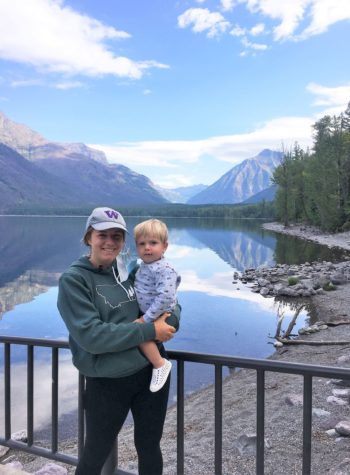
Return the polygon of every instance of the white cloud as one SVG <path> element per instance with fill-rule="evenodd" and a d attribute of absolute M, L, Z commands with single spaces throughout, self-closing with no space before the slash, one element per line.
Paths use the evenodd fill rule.
<path fill-rule="evenodd" d="M 263 51 L 267 49 L 269 47 L 265 44 L 257 43 L 250 42 L 247 38 L 243 37 L 241 41 L 243 45 L 247 48 L 251 48 L 250 49 Z"/>
<path fill-rule="evenodd" d="M 316 0 L 312 1 L 311 14 L 312 19 L 310 24 L 301 35 L 303 39 L 313 35 L 320 34 L 328 30 L 329 26 L 340 21 L 346 20 L 350 20 L 350 4 L 349 0 Z"/>
<path fill-rule="evenodd" d="M 114 145 L 92 144 L 90 146 L 104 151 L 109 161 L 118 163 L 122 163 L 130 167 L 147 164 L 151 168 L 176 168 L 176 161 L 182 161 L 189 163 L 195 163 L 200 155 L 206 151 L 201 145 L 201 141 L 145 141 L 141 142 L 121 142 Z"/>
<path fill-rule="evenodd" d="M 149 95 L 153 92 L 149 89 L 144 89 L 143 91 L 143 95 Z"/>
<path fill-rule="evenodd" d="M 221 0 L 221 6 L 223 11 L 232 11 L 235 5 L 235 0 Z"/>
<path fill-rule="evenodd" d="M 275 150 L 289 149 L 296 141 L 304 149 L 312 146 L 313 125 L 320 115 L 326 114 L 332 108 L 337 108 L 336 114 L 345 110 L 350 96 L 350 83 L 340 87 L 331 88 L 312 83 L 307 86 L 307 90 L 317 96 L 315 105 L 326 106 L 320 113 L 312 117 L 294 117 L 290 116 L 274 118 L 258 125 L 249 133 L 210 137 L 202 140 L 184 141 L 160 141 L 122 142 L 110 145 L 106 144 L 90 144 L 91 147 L 104 151 L 110 163 L 121 163 L 135 170 L 139 167 L 146 167 L 148 177 L 152 175 L 156 170 L 160 178 L 154 181 L 158 184 L 165 187 L 187 186 L 196 183 L 193 171 L 195 169 L 194 164 L 199 164 L 204 157 L 229 163 L 231 167 L 236 165 L 246 158 L 253 157 L 263 149 L 268 148 Z M 212 184 L 213 175 L 207 178 Z M 162 175 L 158 172 L 162 171 Z"/>
<path fill-rule="evenodd" d="M 77 88 L 82 88 L 86 86 L 81 82 L 79 81 L 64 81 L 54 85 L 54 87 L 58 89 L 65 90 Z"/>
<path fill-rule="evenodd" d="M 10 82 L 10 86 L 15 88 L 18 87 L 23 87 L 40 86 L 44 84 L 42 80 L 40 79 L 27 79 L 25 80 L 14 80 Z"/>
<path fill-rule="evenodd" d="M 319 115 L 323 116 L 324 114 L 333 115 L 338 115 L 346 109 L 347 104 L 350 100 L 350 83 L 340 86 L 332 88 L 323 86 L 315 83 L 309 83 L 306 89 L 317 97 L 313 103 L 314 106 L 326 106 L 326 109 L 323 108 Z"/>
<path fill-rule="evenodd" d="M 254 36 L 256 36 L 263 33 L 265 30 L 265 25 L 262 23 L 258 23 L 260 24 L 257 24 L 253 27 L 250 29 L 249 33 Z"/>
<path fill-rule="evenodd" d="M 284 1 L 276 0 L 241 0 L 248 5 L 247 6 L 250 11 L 255 13 L 259 12 L 268 17 L 275 19 L 281 20 L 281 22 L 274 30 L 274 36 L 277 41 L 291 36 L 294 32 L 302 19 L 307 5 L 311 0 L 282 0 Z"/>
<path fill-rule="evenodd" d="M 132 168 L 146 164 L 149 169 L 156 168 L 171 169 L 196 163 L 204 156 L 211 156 L 222 161 L 229 162 L 232 166 L 251 156 L 255 155 L 264 148 L 281 149 L 282 143 L 288 146 L 297 141 L 303 146 L 308 146 L 311 142 L 311 126 L 313 122 L 310 118 L 294 117 L 284 117 L 274 119 L 260 126 L 252 133 L 212 137 L 207 139 L 194 141 L 151 141 L 127 143 L 118 143 L 114 145 L 90 144 L 91 147 L 104 151 L 109 162 L 121 163 Z"/>
<path fill-rule="evenodd" d="M 273 21 L 273 25 L 269 25 L 268 32 L 272 32 L 274 41 L 291 40 L 304 40 L 312 36 L 326 32 L 330 26 L 340 21 L 350 20 L 350 0 L 344 0 L 228 0 L 221 0 L 221 9 L 228 16 L 237 4 L 244 4 L 252 15 L 259 15 Z M 190 8 L 178 17 L 178 24 L 180 28 L 191 27 L 194 33 L 207 32 L 207 37 L 214 37 L 227 32 L 231 22 L 218 12 L 212 12 L 204 8 Z M 267 32 L 265 23 L 261 22 L 250 28 L 241 25 L 237 25 L 229 31 L 230 35 L 238 37 L 249 34 L 254 37 Z M 262 50 L 268 48 L 255 43 L 253 48 Z M 240 56 L 245 56 L 248 52 L 243 52 Z"/>
<path fill-rule="evenodd" d="M 157 181 L 157 185 L 167 189 L 171 189 L 175 187 L 179 187 L 183 186 L 185 187 L 190 186 L 193 184 L 192 179 L 193 178 L 188 175 L 180 174 L 168 174 L 162 177 L 160 177 Z"/>
<path fill-rule="evenodd" d="M 244 36 L 245 35 L 247 30 L 246 29 L 239 26 L 240 25 L 235 25 L 233 29 L 230 31 L 230 35 L 238 37 Z"/>
<path fill-rule="evenodd" d="M 165 68 L 169 66 L 151 60 L 141 61 L 134 61 L 126 57 L 116 55 L 106 44 L 107 40 L 118 40 L 130 38 L 130 34 L 116 29 L 86 15 L 80 14 L 64 4 L 63 0 L 1 0 L 0 5 L 0 58 L 8 60 L 31 65 L 45 72 L 53 72 L 71 75 L 80 74 L 90 76 L 112 75 L 137 79 L 141 77 L 146 69 L 153 68 Z"/>
<path fill-rule="evenodd" d="M 207 9 L 201 8 L 190 8 L 178 17 L 178 27 L 183 28 L 192 27 L 192 31 L 196 33 L 204 32 L 206 31 L 208 37 L 214 37 L 225 32 L 229 28 L 230 24 L 219 12 L 211 12 Z"/>
<path fill-rule="evenodd" d="M 258 13 L 275 20 L 280 20 L 280 22 L 274 29 L 274 37 L 277 41 L 285 39 L 305 39 L 311 36 L 322 33 L 328 30 L 329 26 L 337 22 L 350 19 L 350 4 L 349 0 L 270 0 L 238 0 L 242 3 L 246 3 L 248 9 L 253 13 Z M 309 25 L 300 33 L 296 33 L 303 21 L 308 21 Z"/>

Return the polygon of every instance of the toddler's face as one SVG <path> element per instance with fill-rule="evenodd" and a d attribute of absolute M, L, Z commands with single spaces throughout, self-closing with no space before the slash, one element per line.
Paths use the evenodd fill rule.
<path fill-rule="evenodd" d="M 168 243 L 160 241 L 158 237 L 152 236 L 142 236 L 136 240 L 136 246 L 139 257 L 146 263 L 151 263 L 161 259 L 168 246 Z"/>

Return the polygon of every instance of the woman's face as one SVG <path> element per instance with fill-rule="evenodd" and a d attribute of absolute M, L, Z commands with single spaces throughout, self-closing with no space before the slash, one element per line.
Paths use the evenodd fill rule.
<path fill-rule="evenodd" d="M 103 231 L 99 231 L 92 229 L 88 242 L 91 250 L 90 257 L 90 261 L 95 267 L 111 265 L 122 249 L 124 242 L 124 233 L 121 229 L 111 228 Z"/>

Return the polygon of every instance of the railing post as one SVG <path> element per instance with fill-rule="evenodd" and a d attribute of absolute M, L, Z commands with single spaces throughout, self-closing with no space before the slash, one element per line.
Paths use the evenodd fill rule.
<path fill-rule="evenodd" d="M 34 441 L 34 435 L 33 437 L 34 429 L 34 368 L 34 349 L 33 345 L 28 345 L 27 352 L 27 442 L 29 446 L 33 445 Z"/>
<path fill-rule="evenodd" d="M 257 374 L 257 425 L 256 460 L 256 475 L 264 475 L 264 442 L 265 436 L 264 431 L 265 391 L 265 374 L 264 370 L 257 369 Z"/>
<path fill-rule="evenodd" d="M 85 417 L 84 406 L 85 382 L 85 377 L 79 372 L 78 387 L 78 458 L 81 457 L 84 444 L 85 422 L 84 415 Z"/>
<path fill-rule="evenodd" d="M 184 475 L 184 362 L 178 359 L 177 364 L 177 475 Z"/>
<path fill-rule="evenodd" d="M 11 348 L 9 343 L 5 343 L 4 346 L 4 381 L 5 389 L 4 387 L 5 399 L 5 439 L 11 439 Z"/>
<path fill-rule="evenodd" d="M 215 368 L 215 475 L 222 475 L 222 366 L 216 363 Z"/>
<path fill-rule="evenodd" d="M 303 462 L 302 471 L 303 475 L 309 475 L 311 472 L 311 447 L 312 425 L 312 376 L 308 375 L 304 375 L 304 381 L 303 404 Z"/>
<path fill-rule="evenodd" d="M 58 452 L 58 348 L 52 348 L 52 396 L 51 394 L 52 399 L 51 406 L 52 406 L 51 421 L 52 426 L 51 429 L 51 443 L 53 452 Z"/>

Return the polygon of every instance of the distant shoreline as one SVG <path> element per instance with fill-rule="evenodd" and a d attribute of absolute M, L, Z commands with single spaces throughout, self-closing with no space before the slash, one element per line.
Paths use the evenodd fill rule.
<path fill-rule="evenodd" d="M 330 248 L 335 248 L 335 247 L 350 251 L 350 231 L 338 233 L 326 233 L 315 227 L 301 224 L 292 224 L 286 228 L 283 224 L 276 222 L 267 222 L 262 224 L 262 227 L 267 230 L 298 237 L 307 240 L 315 242 L 319 244 L 328 246 Z"/>
<path fill-rule="evenodd" d="M 175 219 L 199 219 L 222 220 L 227 220 L 238 221 L 236 220 L 245 221 L 254 221 L 252 220 L 260 221 L 264 221 L 268 218 L 250 217 L 236 217 L 214 216 L 162 216 L 162 218 Z M 0 214 L 0 217 L 32 217 L 63 218 L 86 218 L 90 214 L 82 215 L 72 215 L 42 214 L 44 215 L 36 214 Z M 130 215 L 122 211 L 123 217 L 134 218 L 142 218 L 156 216 L 160 216 L 156 213 L 147 215 Z"/>

